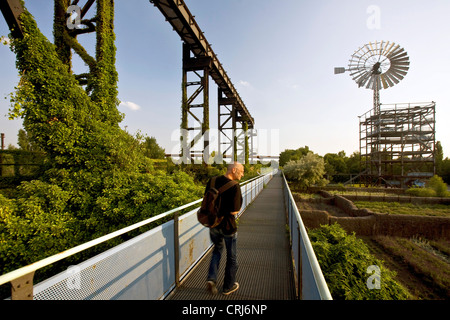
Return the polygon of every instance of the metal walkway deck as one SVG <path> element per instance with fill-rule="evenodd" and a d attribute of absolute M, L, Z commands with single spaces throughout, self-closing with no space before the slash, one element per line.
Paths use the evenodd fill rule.
<path fill-rule="evenodd" d="M 206 290 L 206 281 L 212 250 L 208 252 L 191 273 L 185 278 L 181 284 L 167 299 L 174 300 L 238 300 L 242 299 L 249 300 L 286 300 L 295 299 L 295 287 L 288 235 L 286 228 L 286 216 L 283 198 L 282 175 L 276 174 L 261 193 L 239 219 L 237 245 L 237 258 L 239 267 L 237 277 L 240 287 L 235 293 L 225 296 L 221 294 L 226 260 L 225 251 L 222 256 L 218 274 L 218 284 L 219 294 L 211 295 Z"/>

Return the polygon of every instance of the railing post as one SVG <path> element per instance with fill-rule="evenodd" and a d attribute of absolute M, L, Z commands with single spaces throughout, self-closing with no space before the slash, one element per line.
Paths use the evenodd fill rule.
<path fill-rule="evenodd" d="M 297 223 L 298 241 L 298 258 L 297 256 L 298 262 L 298 268 L 297 272 L 298 272 L 297 276 L 298 286 L 298 299 L 301 300 L 303 299 L 302 292 L 302 258 L 301 241 L 301 237 L 300 228 L 298 224 Z"/>
<path fill-rule="evenodd" d="M 176 287 L 180 287 L 179 263 L 180 252 L 179 243 L 179 220 L 178 211 L 174 213 L 174 251 L 175 279 L 175 283 Z"/>
<path fill-rule="evenodd" d="M 33 300 L 33 283 L 34 271 L 15 279 L 11 281 L 11 299 L 14 300 Z"/>

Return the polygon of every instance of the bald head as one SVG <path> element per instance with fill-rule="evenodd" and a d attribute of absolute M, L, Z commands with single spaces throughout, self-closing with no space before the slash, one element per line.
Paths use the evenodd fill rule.
<path fill-rule="evenodd" d="M 227 176 L 229 179 L 234 180 L 239 180 L 243 177 L 244 173 L 244 167 L 241 163 L 237 162 L 232 162 L 234 163 L 230 163 L 227 168 L 227 173 L 224 175 Z"/>

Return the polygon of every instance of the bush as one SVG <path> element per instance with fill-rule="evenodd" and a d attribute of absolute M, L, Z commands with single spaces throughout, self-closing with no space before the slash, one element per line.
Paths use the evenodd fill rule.
<path fill-rule="evenodd" d="M 295 183 L 297 187 L 301 189 L 305 189 L 313 185 L 324 186 L 329 182 L 324 178 L 325 170 L 325 166 L 323 158 L 311 152 L 308 153 L 308 154 L 295 161 L 291 160 L 285 165 L 283 169 L 287 179 Z"/>
<path fill-rule="evenodd" d="M 436 196 L 436 192 L 433 189 L 427 188 L 414 187 L 407 190 L 406 189 L 406 194 L 409 194 L 410 196 L 419 197 L 434 197 Z"/>
<path fill-rule="evenodd" d="M 426 188 L 414 187 L 407 190 L 406 189 L 406 193 L 412 196 L 421 197 L 444 197 L 449 196 L 449 192 L 447 190 L 447 184 L 445 183 L 444 182 L 442 178 L 436 175 L 434 175 L 428 182 Z"/>
<path fill-rule="evenodd" d="M 387 300 L 407 299 L 409 295 L 407 291 L 399 284 L 394 279 L 396 273 L 385 268 L 382 261 L 371 255 L 367 246 L 361 239 L 357 239 L 354 233 L 349 235 L 336 223 L 332 225 L 325 225 L 320 228 L 309 231 L 309 236 L 315 253 L 318 260 L 332 296 L 336 300 L 366 300 L 370 299 Z M 376 266 L 380 268 L 380 281 L 381 289 L 369 289 L 367 285 L 367 280 L 372 275 L 368 271 L 369 266 Z"/>
<path fill-rule="evenodd" d="M 429 180 L 428 184 L 429 188 L 430 188 L 435 191 L 436 195 L 439 197 L 443 197 L 447 196 L 447 184 L 445 183 L 444 182 L 442 178 L 436 175 L 435 175 Z"/>

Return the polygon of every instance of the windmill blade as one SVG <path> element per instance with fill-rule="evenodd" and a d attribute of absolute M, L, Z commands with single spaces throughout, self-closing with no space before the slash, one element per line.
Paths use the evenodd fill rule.
<path fill-rule="evenodd" d="M 404 78 L 404 75 L 402 75 L 394 71 L 390 71 L 388 74 L 389 77 L 397 84 L 398 84 L 398 82 Z"/>
<path fill-rule="evenodd" d="M 388 58 L 391 60 L 399 59 L 403 57 L 407 57 L 407 52 L 402 49 L 405 52 L 402 52 L 398 54 L 393 55 L 389 55 Z"/>
<path fill-rule="evenodd" d="M 365 70 L 360 70 L 360 71 L 350 74 L 351 77 L 352 75 L 352 80 L 356 81 L 356 79 L 357 79 L 364 75 L 367 71 Z"/>
<path fill-rule="evenodd" d="M 392 67 L 395 71 L 396 69 L 401 70 L 407 72 L 409 70 L 409 66 L 397 65 L 392 66 L 391 64 L 391 69 Z"/>
<path fill-rule="evenodd" d="M 361 87 L 365 86 L 365 85 L 370 78 L 370 73 L 368 72 L 364 74 L 357 80 L 355 80 L 357 83 L 359 87 Z"/>
<path fill-rule="evenodd" d="M 384 49 L 385 45 L 385 42 L 383 41 L 381 41 L 379 50 L 378 54 L 379 56 L 379 60 L 378 60 L 379 62 L 382 56 L 382 53 Z"/>
<path fill-rule="evenodd" d="M 368 71 L 364 70 L 364 71 L 360 73 L 352 79 L 356 82 L 358 83 L 362 80 L 361 79 L 367 78 L 371 75 L 370 74 Z"/>
<path fill-rule="evenodd" d="M 394 86 L 394 85 L 399 83 L 399 80 L 390 73 L 389 74 L 387 73 L 386 72 L 385 77 L 391 81 L 391 83 L 394 83 L 390 86 Z"/>
<path fill-rule="evenodd" d="M 393 65 L 409 65 L 409 61 L 408 58 L 401 58 L 403 59 L 394 60 L 390 60 L 390 64 Z"/>
<path fill-rule="evenodd" d="M 410 63 L 409 60 L 393 60 L 395 61 L 391 61 L 391 65 L 398 65 L 409 66 Z"/>
<path fill-rule="evenodd" d="M 376 76 L 372 75 L 369 79 L 366 86 L 366 89 L 373 89 L 374 87 L 374 83 Z"/>
<path fill-rule="evenodd" d="M 407 72 L 396 68 L 393 68 L 389 69 L 390 74 L 391 73 L 394 73 L 399 74 L 404 76 L 408 73 Z"/>
<path fill-rule="evenodd" d="M 394 43 L 391 44 L 388 40 L 385 44 L 385 45 L 382 52 L 381 51 L 381 55 L 386 56 L 386 55 L 390 49 L 391 49 L 394 44 Z"/>
<path fill-rule="evenodd" d="M 389 78 L 386 74 L 381 74 L 383 75 L 380 75 L 381 80 L 383 84 L 383 88 L 386 89 L 389 87 L 395 86 L 394 85 L 394 84 Z"/>
<path fill-rule="evenodd" d="M 388 56 L 388 58 L 397 54 L 398 53 L 399 53 L 403 50 L 405 50 L 399 46 L 401 45 L 397 45 L 391 49 L 386 55 L 387 58 Z"/>

